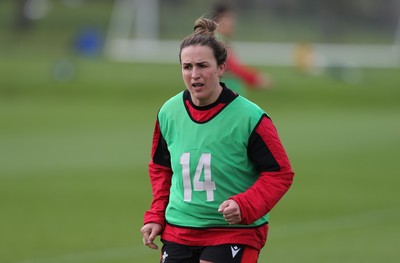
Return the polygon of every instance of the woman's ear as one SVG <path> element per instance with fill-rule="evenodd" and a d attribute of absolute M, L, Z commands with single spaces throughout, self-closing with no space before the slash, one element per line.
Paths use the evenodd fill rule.
<path fill-rule="evenodd" d="M 218 65 L 217 73 L 220 78 L 225 72 L 226 70 L 226 63 L 222 63 L 224 64 Z"/>

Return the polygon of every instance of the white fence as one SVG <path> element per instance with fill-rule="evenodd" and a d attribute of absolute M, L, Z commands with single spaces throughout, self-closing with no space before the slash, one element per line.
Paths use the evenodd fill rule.
<path fill-rule="evenodd" d="M 348 44 L 324 44 L 316 43 L 311 45 L 314 55 L 314 66 L 319 67 L 323 67 L 333 65 L 341 65 L 351 67 L 372 67 L 379 68 L 386 67 L 390 68 L 395 67 L 400 67 L 400 46 L 394 45 L 370 45 Z M 117 39 L 113 39 L 106 43 L 106 53 L 109 58 L 118 61 L 125 61 L 167 63 L 178 63 L 179 41 L 166 41 Z M 294 53 L 298 43 L 258 43 L 234 42 L 233 45 L 239 57 L 246 63 L 256 65 L 290 66 L 294 65 Z"/>

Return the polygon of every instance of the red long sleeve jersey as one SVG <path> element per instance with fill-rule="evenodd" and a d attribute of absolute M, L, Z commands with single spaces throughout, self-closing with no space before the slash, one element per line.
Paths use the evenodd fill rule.
<path fill-rule="evenodd" d="M 165 211 L 168 204 L 172 174 L 169 151 L 160 130 L 158 121 L 156 121 L 153 138 L 149 173 L 152 186 L 153 198 L 150 209 L 144 214 L 144 223 L 160 223 L 163 227 L 161 238 L 168 241 L 193 246 L 206 246 L 224 244 L 233 242 L 250 246 L 260 250 L 265 244 L 268 231 L 268 223 L 258 227 L 246 228 L 217 228 L 197 229 L 174 226 L 165 221 Z M 281 143 L 276 130 L 270 118 L 264 115 L 249 139 L 248 148 L 248 156 L 255 165 L 259 175 L 258 180 L 244 192 L 231 197 L 240 207 L 242 220 L 241 224 L 250 224 L 271 210 L 287 191 L 292 183 L 294 174 L 285 151 Z M 189 115 L 197 122 L 205 122 L 212 118 L 238 95 L 224 86 L 222 94 L 214 104 L 204 107 L 197 107 L 192 103 L 188 92 L 184 92 L 184 102 Z"/>

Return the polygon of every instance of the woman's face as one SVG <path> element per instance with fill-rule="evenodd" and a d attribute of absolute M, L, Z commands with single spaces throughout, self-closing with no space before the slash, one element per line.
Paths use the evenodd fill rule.
<path fill-rule="evenodd" d="M 182 49 L 181 54 L 181 67 L 183 79 L 187 90 L 190 92 L 193 103 L 198 106 L 205 106 L 211 104 L 217 100 L 221 92 L 222 88 L 219 83 L 221 77 L 225 71 L 225 63 L 221 65 L 217 65 L 216 59 L 211 48 L 207 46 L 194 45 L 196 46 L 189 46 Z"/>

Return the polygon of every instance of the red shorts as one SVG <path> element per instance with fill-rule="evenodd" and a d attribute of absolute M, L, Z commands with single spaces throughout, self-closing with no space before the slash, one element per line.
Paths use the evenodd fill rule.
<path fill-rule="evenodd" d="M 163 246 L 161 250 L 161 254 L 160 263 L 197 263 L 201 260 L 209 261 L 215 263 L 256 263 L 258 259 L 260 251 L 252 247 L 239 244 L 227 244 L 212 246 L 188 246 L 162 240 Z"/>

